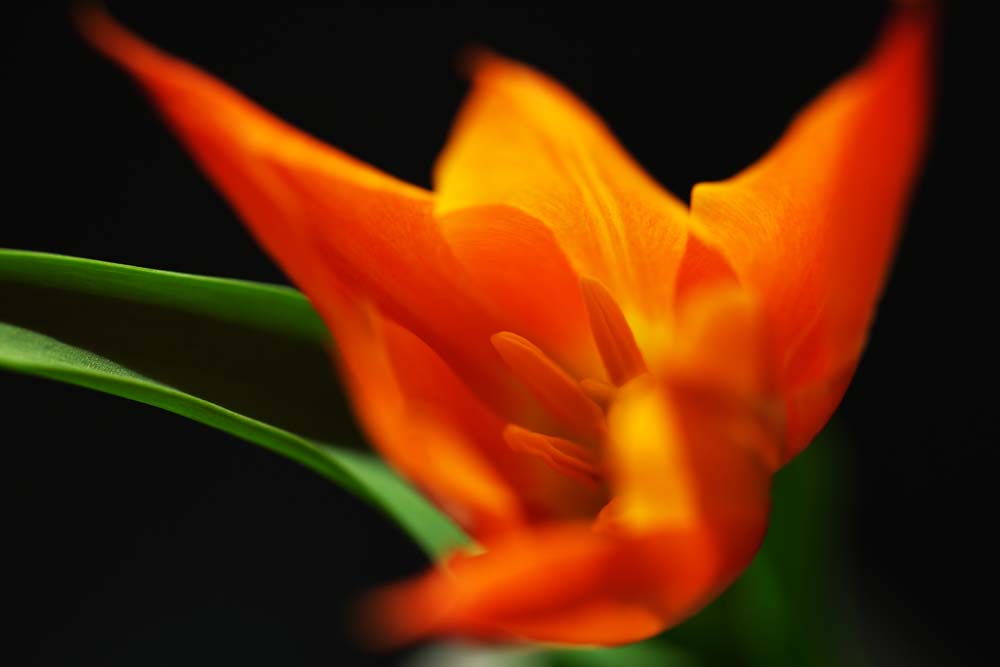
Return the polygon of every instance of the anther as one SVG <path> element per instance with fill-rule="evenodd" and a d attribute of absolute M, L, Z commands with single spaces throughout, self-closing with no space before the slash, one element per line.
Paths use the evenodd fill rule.
<path fill-rule="evenodd" d="M 621 386 L 631 379 L 646 372 L 647 368 L 632 331 L 616 301 L 603 285 L 593 279 L 581 278 L 581 290 L 588 313 L 593 337 L 605 367 L 611 379 L 616 385 Z"/>
<path fill-rule="evenodd" d="M 602 410 L 588 398 L 577 382 L 536 346 L 522 337 L 510 332 L 502 332 L 491 336 L 491 342 L 506 364 L 518 378 L 535 396 L 546 410 L 575 435 L 588 439 L 599 440 L 604 432 L 604 415 Z"/>
<path fill-rule="evenodd" d="M 503 431 L 503 437 L 512 450 L 528 453 L 539 457 L 555 470 L 589 485 L 596 485 L 601 478 L 601 471 L 594 454 L 580 444 L 567 440 L 534 432 L 509 423 Z"/>

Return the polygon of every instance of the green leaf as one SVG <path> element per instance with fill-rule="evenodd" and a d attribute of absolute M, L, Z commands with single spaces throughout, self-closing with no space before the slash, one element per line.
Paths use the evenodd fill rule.
<path fill-rule="evenodd" d="M 436 556 L 469 541 L 460 529 L 372 455 L 324 443 L 358 441 L 357 431 L 332 372 L 326 329 L 306 299 L 291 288 L 145 269 L 70 257 L 0 249 L 0 368 L 74 384 L 157 406 L 233 434 L 302 463 L 382 509 L 402 526 L 429 555 Z"/>
<path fill-rule="evenodd" d="M 66 290 L 78 295 L 92 295 L 169 308 L 240 325 L 269 330 L 284 336 L 318 342 L 327 340 L 326 328 L 305 297 L 297 290 L 287 287 L 239 280 L 199 276 L 45 253 L 0 248 L 0 284 L 45 287 Z M 266 318 L 260 308 L 266 309 Z"/>

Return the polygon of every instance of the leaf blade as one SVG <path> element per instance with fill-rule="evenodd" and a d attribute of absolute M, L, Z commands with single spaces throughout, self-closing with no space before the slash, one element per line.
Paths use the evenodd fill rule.
<path fill-rule="evenodd" d="M 238 408 L 256 405 L 233 393 L 234 386 L 205 384 L 204 367 L 229 353 L 233 367 L 257 362 L 255 341 L 265 341 L 269 349 L 282 342 L 290 353 L 309 347 L 310 353 L 287 369 L 288 356 L 274 355 L 285 376 L 279 386 L 268 386 L 268 378 L 249 378 L 265 385 L 259 400 L 285 400 L 313 389 L 313 382 L 298 388 L 296 369 L 321 377 L 317 390 L 337 393 L 325 348 L 327 332 L 305 298 L 291 288 L 173 273 L 32 252 L 0 250 L 0 368 L 85 387 L 159 407 L 224 431 L 302 463 L 387 513 L 433 558 L 469 542 L 461 530 L 373 455 L 325 444 L 326 440 L 301 434 Z M 176 346 L 174 336 L 195 326 L 194 344 Z M 168 323 L 166 341 L 146 340 L 141 334 L 158 331 Z M 95 307 L 122 317 L 111 325 L 100 317 L 94 317 Z M 241 333 L 253 339 L 246 350 L 233 343 L 231 336 Z M 173 353 L 189 354 L 184 372 L 177 371 Z M 80 301 L 90 303 L 89 307 L 75 308 Z M 89 338 L 81 329 L 92 329 Z"/>
<path fill-rule="evenodd" d="M 170 307 L 235 323 L 267 328 L 288 336 L 325 343 L 328 338 L 326 328 L 303 294 L 292 288 L 243 280 L 205 276 L 138 267 L 90 259 L 23 250 L 0 248 L 0 282 L 70 290 L 76 293 L 97 295 Z M 265 309 L 272 317 L 262 318 L 260 308 Z"/>

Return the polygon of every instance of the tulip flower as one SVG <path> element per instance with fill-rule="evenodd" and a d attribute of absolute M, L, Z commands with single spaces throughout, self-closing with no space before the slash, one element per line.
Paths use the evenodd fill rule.
<path fill-rule="evenodd" d="M 433 192 L 399 181 L 293 128 L 198 68 L 155 49 L 95 9 L 79 16 L 84 35 L 139 82 L 170 126 L 262 245 L 316 306 L 336 342 L 336 363 L 359 419 L 378 452 L 473 537 L 477 548 L 454 552 L 424 575 L 374 593 L 367 608 L 380 638 L 397 643 L 439 634 L 612 646 L 648 637 L 687 618 L 720 593 L 750 563 L 767 530 L 770 478 L 809 443 L 837 406 L 862 352 L 925 143 L 931 20 L 926 10 L 897 9 L 872 55 L 803 110 L 776 145 L 755 164 L 726 181 L 696 185 L 688 207 L 656 183 L 626 152 L 596 115 L 558 83 L 525 65 L 485 52 L 470 59 L 472 88 L 434 170 Z"/>

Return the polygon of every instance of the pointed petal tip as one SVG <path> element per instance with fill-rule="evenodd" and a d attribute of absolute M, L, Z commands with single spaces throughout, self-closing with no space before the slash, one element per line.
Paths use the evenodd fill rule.
<path fill-rule="evenodd" d="M 473 80 L 478 74 L 492 63 L 505 60 L 502 56 L 486 45 L 478 43 L 474 43 L 464 46 L 457 55 L 456 62 L 459 73 L 466 79 Z"/>
<path fill-rule="evenodd" d="M 939 0 L 892 0 L 891 4 L 894 12 L 915 15 L 929 15 L 937 13 L 940 9 L 940 4 Z"/>
<path fill-rule="evenodd" d="M 929 0 L 897 0 L 889 14 L 883 29 L 887 37 L 882 40 L 882 44 L 876 43 L 875 49 L 886 48 L 884 44 L 891 41 L 891 37 L 903 33 L 909 35 L 908 39 L 922 41 L 933 37 L 939 26 L 941 11 L 940 3 Z"/>
<path fill-rule="evenodd" d="M 90 0 L 82 0 L 70 3 L 70 16 L 75 26 L 79 29 L 81 33 L 88 34 L 103 21 L 108 19 L 107 11 L 101 3 Z"/>
<path fill-rule="evenodd" d="M 519 61 L 505 55 L 484 44 L 478 43 L 472 43 L 465 46 L 458 52 L 457 61 L 459 73 L 465 78 L 473 82 L 495 74 L 502 75 L 511 75 L 521 71 L 530 76 L 544 76 Z"/>
<path fill-rule="evenodd" d="M 71 18 L 80 35 L 94 48 L 109 57 L 118 60 L 124 60 L 121 56 L 125 51 L 133 51 L 138 48 L 147 49 L 151 48 L 115 19 L 102 3 L 90 0 L 73 3 L 70 12 Z"/>
<path fill-rule="evenodd" d="M 940 10 L 937 3 L 901 2 L 889 12 L 879 37 L 859 66 L 835 82 L 800 112 L 774 147 L 752 166 L 722 182 L 697 184 L 692 193 L 692 220 L 699 238 L 722 254 L 742 283 L 760 294 L 773 331 L 773 355 L 782 362 L 778 383 L 792 413 L 788 436 L 790 456 L 802 449 L 831 415 L 846 384 L 842 376 L 857 363 L 886 276 L 930 136 L 929 123 L 933 113 L 934 53 Z"/>

